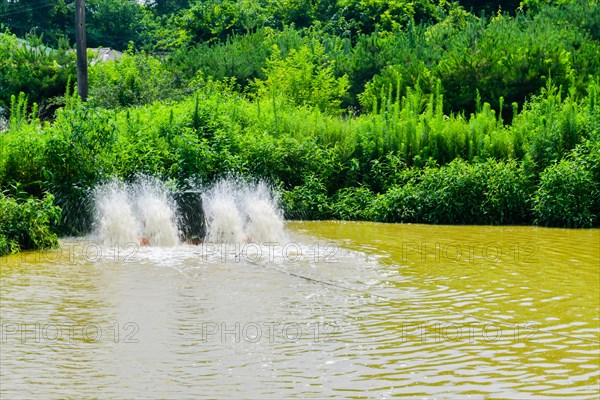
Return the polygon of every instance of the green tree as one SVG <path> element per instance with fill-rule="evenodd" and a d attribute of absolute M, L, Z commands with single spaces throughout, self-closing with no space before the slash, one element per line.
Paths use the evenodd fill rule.
<path fill-rule="evenodd" d="M 490 15 L 495 13 L 500 10 L 509 12 L 513 12 L 519 8 L 522 2 L 519 0 L 459 0 L 458 3 L 462 6 L 468 11 L 472 11 L 474 14 L 479 15 L 483 12 L 486 15 Z"/>
<path fill-rule="evenodd" d="M 127 49 L 129 41 L 139 44 L 143 29 L 142 21 L 143 17 L 143 5 L 135 0 L 87 0 L 86 7 L 87 42 L 89 47 L 109 47 L 121 50 Z"/>
<path fill-rule="evenodd" d="M 31 35 L 27 36 L 27 41 L 19 40 L 16 36 L 6 33 L 0 33 L 0 106 L 8 110 L 11 97 L 23 92 L 27 94 L 31 102 L 35 102 L 41 105 L 41 111 L 43 111 L 47 99 L 64 94 L 68 80 L 74 77 L 75 70 L 74 53 L 67 53 L 68 43 L 63 39 L 58 50 L 51 49 L 42 45 L 41 38 Z"/>
<path fill-rule="evenodd" d="M 190 4 L 190 0 L 149 0 L 144 3 L 157 15 L 170 15 L 178 12 L 185 9 L 189 8 Z"/>
<path fill-rule="evenodd" d="M 46 44 L 56 46 L 60 38 L 66 34 L 69 30 L 73 32 L 74 18 L 74 11 L 73 4 L 69 4 L 64 0 L 0 0 L 0 23 L 6 28 L 19 37 L 23 37 L 30 33 L 43 34 Z"/>
<path fill-rule="evenodd" d="M 356 33 L 370 34 L 375 31 L 394 31 L 407 25 L 410 21 L 421 22 L 436 22 L 444 15 L 444 9 L 450 4 L 444 0 L 422 0 L 418 1 L 398 0 L 387 1 L 377 0 L 338 0 L 338 5 L 340 9 L 338 18 L 341 18 L 347 21 L 353 21 L 352 26 Z"/>
<path fill-rule="evenodd" d="M 266 98 L 273 98 L 281 95 L 290 100 L 296 105 L 314 107 L 320 110 L 335 114 L 340 112 L 341 99 L 345 94 L 349 85 L 347 76 L 336 78 L 333 73 L 333 65 L 325 58 L 323 46 L 317 43 L 311 47 L 305 45 L 298 49 L 292 49 L 286 58 L 282 58 L 281 53 L 278 48 L 274 48 L 273 56 L 268 62 L 265 72 L 267 78 L 263 81 L 256 81 L 259 95 Z"/>

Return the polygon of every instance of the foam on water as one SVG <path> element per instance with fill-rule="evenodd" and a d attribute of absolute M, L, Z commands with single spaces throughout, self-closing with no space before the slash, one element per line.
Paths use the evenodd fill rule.
<path fill-rule="evenodd" d="M 230 179 L 222 179 L 202 193 L 202 203 L 205 217 L 207 224 L 206 241 L 216 243 L 232 243 L 245 241 L 262 242 L 284 242 L 287 236 L 285 232 L 283 214 L 278 204 L 277 199 L 266 183 L 260 182 L 255 184 Z"/>

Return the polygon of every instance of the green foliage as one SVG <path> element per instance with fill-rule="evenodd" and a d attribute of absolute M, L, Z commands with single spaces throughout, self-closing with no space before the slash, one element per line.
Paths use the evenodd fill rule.
<path fill-rule="evenodd" d="M 8 125 L 9 129 L 13 132 L 18 132 L 18 135 L 0 134 L 0 150 L 2 150 L 0 161 L 0 188 L 5 184 L 23 182 L 21 188 L 34 195 L 38 196 L 42 194 L 43 178 L 41 168 L 43 157 L 44 141 L 40 131 L 40 121 L 36 118 L 37 106 L 33 104 L 31 114 L 28 110 L 28 100 L 24 93 L 20 93 L 18 97 L 12 96 L 11 101 L 11 114 Z"/>
<path fill-rule="evenodd" d="M 521 0 L 521 6 L 526 8 L 531 11 L 538 11 L 548 5 L 561 5 L 573 3 L 574 0 Z"/>
<path fill-rule="evenodd" d="M 196 76 L 199 72 L 206 76 L 210 76 L 216 79 L 235 78 L 237 82 L 244 86 L 252 80 L 263 76 L 262 71 L 271 52 L 269 45 L 271 38 L 267 30 L 261 29 L 254 33 L 241 36 L 237 35 L 231 36 L 223 43 L 201 43 L 192 47 L 183 47 L 173 52 L 168 59 L 168 68 L 180 81 L 186 81 Z"/>
<path fill-rule="evenodd" d="M 534 163 L 539 172 L 547 166 L 559 160 L 584 139 L 591 138 L 598 135 L 597 130 L 592 123 L 600 111 L 600 107 L 592 100 L 597 96 L 599 85 L 592 81 L 588 87 L 588 104 L 577 101 L 575 93 L 571 90 L 568 96 L 563 100 L 561 91 L 553 86 L 546 87 L 540 96 L 528 104 L 525 109 L 516 119 L 513 128 L 516 137 L 523 138 L 524 146 L 527 158 Z"/>
<path fill-rule="evenodd" d="M 24 37 L 29 34 L 36 33 L 44 36 L 46 43 L 55 46 L 65 37 L 72 28 L 74 23 L 74 7 L 71 3 L 69 6 L 65 0 L 45 0 L 41 2 L 37 0 L 0 0 L 0 22 L 4 27 L 0 26 L 0 30 L 6 28 L 20 37 Z"/>
<path fill-rule="evenodd" d="M 85 107 L 77 96 L 71 96 L 67 93 L 67 103 L 65 108 L 58 111 L 56 120 L 52 128 L 47 133 L 45 146 L 41 153 L 43 157 L 38 167 L 43 175 L 44 188 L 50 190 L 56 197 L 56 203 L 64 211 L 61 229 L 64 233 L 74 234 L 86 231 L 90 221 L 86 206 L 88 191 L 104 173 L 106 166 L 102 157 L 106 153 L 111 151 L 114 140 L 114 128 L 112 123 L 105 122 L 107 114 Z"/>
<path fill-rule="evenodd" d="M 174 80 L 167 70 L 165 64 L 156 58 L 142 53 L 134 55 L 125 53 L 119 60 L 97 63 L 89 69 L 90 99 L 97 106 L 107 108 L 146 104 L 155 101 L 178 96 Z"/>
<path fill-rule="evenodd" d="M 332 204 L 331 211 L 334 218 L 342 220 L 371 220 L 370 210 L 369 208 L 374 199 L 374 193 L 367 187 L 362 186 L 358 187 L 348 187 L 338 190 L 331 201 Z"/>
<path fill-rule="evenodd" d="M 130 41 L 139 42 L 143 32 L 143 7 L 141 3 L 135 0 L 86 0 L 86 30 L 87 42 L 89 47 L 109 47 L 121 50 L 127 49 Z"/>
<path fill-rule="evenodd" d="M 265 22 L 265 10 L 264 6 L 261 2 L 249 1 L 240 1 L 240 2 L 228 0 L 223 1 L 209 0 L 207 1 L 195 2 L 187 12 L 187 17 L 185 21 L 185 28 L 191 32 L 195 42 L 207 41 L 213 38 L 226 39 L 228 35 L 243 33 L 247 33 L 257 27 L 262 26 Z"/>
<path fill-rule="evenodd" d="M 142 172 L 186 187 L 193 182 L 207 183 L 230 174 L 250 179 L 266 179 L 280 189 L 288 218 L 321 219 L 328 218 L 431 223 L 507 224 L 534 223 L 563 226 L 598 226 L 600 213 L 599 172 L 600 112 L 596 28 L 593 22 L 600 6 L 583 0 L 559 6 L 542 7 L 535 13 L 496 14 L 490 18 L 479 18 L 455 4 L 428 1 L 388 3 L 347 1 L 337 15 L 337 2 L 189 2 L 184 0 L 169 8 L 155 2 L 142 5 L 141 25 L 175 34 L 162 44 L 152 32 L 142 29 L 139 33 L 144 46 L 182 47 L 164 57 L 134 52 L 134 43 L 122 59 L 90 66 L 90 99 L 86 104 L 69 91 L 53 104 L 65 106 L 56 111 L 53 122 L 41 122 L 36 99 L 41 98 L 42 111 L 50 100 L 34 90 L 9 92 L 3 106 L 8 119 L 0 135 L 0 188 L 17 185 L 38 199 L 51 191 L 62 210 L 61 233 L 83 233 L 90 225 L 89 192 L 96 184 L 115 176 L 127 181 Z M 58 52 L 40 53 L 40 47 L 25 46 L 23 54 L 12 53 L 21 45 L 14 36 L 3 35 L 1 65 L 11 74 L 11 91 L 28 70 L 15 74 L 16 64 L 59 62 Z M 187 20 L 191 12 L 208 12 L 196 21 Z M 344 20 L 359 8 L 367 14 Z M 293 22 L 304 29 L 282 25 Z M 208 41 L 192 45 L 201 36 Z M 352 36 L 366 29 L 374 32 Z M 117 6 L 108 0 L 101 6 Z"/>
<path fill-rule="evenodd" d="M 431 93 L 435 84 L 430 70 L 439 58 L 438 51 L 427 44 L 427 31 L 424 25 L 415 26 L 412 22 L 405 30 L 397 31 L 389 35 L 375 34 L 360 37 L 351 55 L 342 61 L 343 70 L 350 76 L 352 84 L 351 93 L 356 96 L 365 110 L 371 110 L 376 102 L 381 104 L 386 96 L 396 98 L 405 95 L 408 87 L 419 86 Z"/>
<path fill-rule="evenodd" d="M 393 222 L 417 222 L 451 224 L 516 224 L 528 221 L 528 201 L 531 190 L 531 184 L 526 174 L 522 172 L 514 161 L 505 163 L 490 160 L 485 163 L 469 164 L 458 159 L 443 167 L 427 167 L 420 173 L 416 173 L 406 185 L 393 187 L 376 202 L 373 212 L 375 219 Z"/>
<path fill-rule="evenodd" d="M 421 22 L 435 22 L 440 18 L 448 4 L 446 1 L 436 1 L 432 0 L 416 1 L 397 0 L 389 1 L 367 0 L 338 0 L 338 6 L 341 7 L 338 18 L 342 19 L 350 24 L 351 30 L 353 34 L 360 33 L 369 34 L 375 31 L 395 31 L 405 26 L 412 21 Z"/>
<path fill-rule="evenodd" d="M 67 93 L 65 108 L 59 111 L 53 124 L 42 124 L 24 114 L 24 99 L 15 100 L 14 122 L 8 132 L 2 135 L 4 164 L 0 163 L 1 185 L 25 181 L 27 191 L 38 196 L 50 189 L 64 212 L 62 231 L 82 232 L 89 223 L 86 204 L 88 191 L 99 181 L 115 175 L 127 180 L 141 172 L 176 181 L 182 187 L 191 178 L 208 182 L 231 172 L 245 177 L 268 179 L 282 189 L 288 217 L 307 218 L 371 219 L 385 221 L 491 224 L 533 222 L 532 197 L 536 189 L 537 174 L 561 159 L 575 146 L 579 154 L 597 154 L 598 147 L 576 147 L 584 141 L 597 144 L 600 122 L 597 84 L 590 82 L 587 96 L 577 101 L 574 94 L 564 97 L 551 85 L 516 117 L 512 126 L 506 127 L 486 103 L 468 119 L 460 115 L 443 115 L 443 94 L 427 95 L 415 88 L 400 100 L 387 100 L 371 113 L 351 118 L 330 115 L 315 107 L 294 105 L 282 95 L 274 100 L 258 96 L 245 97 L 236 92 L 234 84 L 209 80 L 202 82 L 194 96 L 178 103 L 158 103 L 121 110 L 102 110 Z M 552 140 L 543 142 L 553 129 L 557 132 Z M 539 154 L 538 148 L 550 148 Z"/>
<path fill-rule="evenodd" d="M 68 43 L 61 41 L 61 47 L 57 50 L 42 46 L 41 38 L 33 35 L 27 37 L 28 41 L 21 41 L 9 33 L 0 33 L 0 107 L 8 109 L 11 104 L 11 96 L 15 96 L 22 92 L 26 93 L 30 101 L 41 104 L 43 109 L 47 106 L 47 99 L 62 95 L 65 91 L 68 82 L 75 74 L 75 56 L 66 52 Z M 47 110 L 44 115 L 48 114 Z"/>
<path fill-rule="evenodd" d="M 331 215 L 326 186 L 317 176 L 311 174 L 306 176 L 303 185 L 294 187 L 293 190 L 283 192 L 282 202 L 285 212 L 286 218 L 303 219 L 309 220 L 314 219 L 329 219 Z"/>
<path fill-rule="evenodd" d="M 482 13 L 489 15 L 496 13 L 500 10 L 512 12 L 516 11 L 520 7 L 523 2 L 520 0 L 459 0 L 459 4 L 465 8 L 466 10 L 471 11 L 476 15 L 480 15 Z"/>
<path fill-rule="evenodd" d="M 499 109 L 499 98 L 503 97 L 507 106 L 514 102 L 522 104 L 526 97 L 542 88 L 550 76 L 559 85 L 567 83 L 573 71 L 569 49 L 565 46 L 569 32 L 558 29 L 549 21 L 539 20 L 527 21 L 521 16 L 510 18 L 504 15 L 498 15 L 490 20 L 489 24 L 479 23 L 471 24 L 453 37 L 435 70 L 435 74 L 442 82 L 451 111 L 465 110 L 469 112 L 473 112 L 477 93 L 495 109 Z M 500 111 L 510 113 L 510 109 Z"/>
<path fill-rule="evenodd" d="M 540 184 L 535 197 L 534 213 L 536 217 L 535 222 L 542 225 L 551 226 L 580 227 L 591 227 L 595 225 L 599 215 L 593 213 L 600 192 L 598 181 L 594 180 L 591 171 L 576 161 L 565 159 L 556 164 L 552 165 L 542 172 L 540 176 Z"/>
<path fill-rule="evenodd" d="M 545 8 L 538 14 L 521 14 L 511 17 L 507 14 L 498 14 L 490 18 L 477 18 L 458 7 L 450 8 L 438 24 L 428 26 L 408 24 L 405 29 L 359 36 L 351 54 L 339 60 L 339 70 L 350 77 L 351 84 L 349 104 L 355 106 L 357 97 L 365 110 L 371 110 L 374 101 L 380 102 L 390 92 L 393 97 L 405 95 L 407 87 L 419 85 L 426 93 L 434 92 L 436 80 L 440 80 L 446 100 L 445 112 L 474 112 L 477 98 L 489 103 L 493 109 L 499 110 L 500 97 L 504 98 L 502 114 L 510 120 L 512 112 L 511 106 L 514 101 L 521 106 L 529 95 L 536 93 L 545 86 L 550 76 L 556 85 L 569 85 L 574 78 L 577 91 L 584 91 L 589 74 L 597 75 L 600 69 L 596 56 L 598 49 L 596 22 L 600 13 L 600 4 L 580 0 L 561 8 Z"/>
<path fill-rule="evenodd" d="M 316 43 L 312 49 L 305 44 L 297 50 L 293 48 L 285 59 L 276 48 L 274 54 L 268 61 L 265 71 L 266 79 L 256 81 L 256 88 L 258 96 L 275 100 L 281 96 L 298 106 L 310 106 L 331 114 L 336 114 L 341 112 L 340 108 L 341 100 L 345 94 L 349 84 L 347 76 L 336 78 L 333 74 L 333 67 L 330 61 L 325 58 L 323 45 Z"/>
<path fill-rule="evenodd" d="M 60 208 L 53 205 L 54 196 L 46 194 L 43 199 L 37 200 L 33 198 L 12 197 L 0 191 L 0 255 L 8 254 L 29 249 L 42 249 L 58 247 L 57 237 L 54 230 L 60 219 L 61 212 Z"/>
<path fill-rule="evenodd" d="M 447 224 L 523 224 L 531 221 L 531 200 L 534 190 L 533 180 L 515 161 L 501 162 L 490 160 L 483 163 L 470 164 L 460 160 L 456 160 L 443 167 L 429 166 L 424 169 L 415 168 L 401 171 L 396 184 L 391 185 L 384 193 L 376 194 L 366 186 L 340 188 L 332 197 L 327 197 L 327 190 L 322 180 L 311 175 L 307 177 L 305 184 L 285 193 L 283 197 L 287 217 L 310 219 L 334 218 L 346 220 L 373 220 L 387 222 L 409 222 Z"/>
<path fill-rule="evenodd" d="M 95 0 L 88 4 L 89 23 L 88 42 L 97 40 L 97 45 L 168 51 L 166 68 L 161 59 L 140 55 L 137 64 L 125 61 L 121 67 L 93 67 L 91 71 L 98 70 L 96 82 L 91 84 L 107 106 L 113 92 L 119 93 L 117 104 L 141 104 L 167 97 L 164 93 L 183 92 L 201 71 L 203 76 L 224 80 L 235 78 L 243 91 L 249 82 L 266 79 L 267 60 L 280 61 L 291 74 L 300 70 L 289 65 L 305 51 L 299 49 L 304 45 L 308 46 L 311 63 L 330 69 L 334 79 L 342 79 L 347 74 L 349 87 L 342 98 L 341 106 L 347 110 L 367 112 L 386 98 L 398 98 L 405 95 L 409 87 L 419 87 L 427 94 L 434 93 L 440 80 L 445 100 L 443 111 L 469 114 L 475 111 L 477 98 L 488 103 L 508 121 L 512 120 L 514 102 L 521 108 L 528 96 L 538 94 L 551 76 L 556 86 L 573 85 L 580 95 L 584 92 L 590 76 L 597 75 L 600 68 L 598 19 L 600 15 L 600 4 L 587 0 L 576 0 L 565 4 L 539 7 L 535 13 L 498 14 L 480 18 L 466 11 L 456 3 L 432 0 L 383 2 L 362 0 L 305 2 L 293 0 L 278 2 L 268 0 L 236 2 L 228 1 L 178 2 L 169 8 L 155 2 L 141 3 L 133 1 Z M 43 79 L 58 81 L 52 93 L 36 93 L 25 86 L 10 88 L 2 106 L 6 109 L 10 95 L 23 91 L 44 110 L 43 100 L 64 92 L 66 78 L 59 79 L 66 71 L 62 67 L 59 74 L 49 70 L 42 70 Z M 12 83 L 30 79 L 24 72 L 10 78 Z M 510 2 L 497 2 L 502 8 L 514 10 Z M 483 2 L 482 7 L 492 7 L 494 2 Z M 121 72 L 126 78 L 121 82 L 116 78 Z M 272 52 L 273 45 L 277 45 L 280 54 Z M 13 65 L 24 65 L 18 58 Z"/>

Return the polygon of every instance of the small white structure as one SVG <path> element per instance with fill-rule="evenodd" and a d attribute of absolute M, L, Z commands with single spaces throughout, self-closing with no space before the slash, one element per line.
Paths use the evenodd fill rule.
<path fill-rule="evenodd" d="M 90 50 L 97 55 L 89 62 L 93 65 L 99 62 L 114 60 L 120 59 L 123 55 L 123 53 L 119 51 L 112 49 L 108 47 L 106 48 L 101 47 L 99 48 L 88 48 L 88 52 Z"/>

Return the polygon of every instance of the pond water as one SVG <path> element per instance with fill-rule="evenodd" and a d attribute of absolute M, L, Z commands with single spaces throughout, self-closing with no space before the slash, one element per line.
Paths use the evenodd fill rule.
<path fill-rule="evenodd" d="M 0 398 L 279 398 L 334 397 L 389 398 L 401 396 L 428 398 L 598 398 L 600 379 L 600 230 L 572 230 L 529 227 L 474 227 L 325 222 L 287 222 L 287 243 L 182 245 L 162 248 L 126 244 L 113 247 L 83 239 L 61 239 L 61 250 L 25 253 L 0 259 L 0 315 L 1 319 Z"/>

